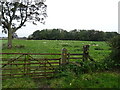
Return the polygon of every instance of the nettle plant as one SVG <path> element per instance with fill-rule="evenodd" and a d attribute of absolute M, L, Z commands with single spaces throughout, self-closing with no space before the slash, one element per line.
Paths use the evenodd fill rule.
<path fill-rule="evenodd" d="M 8 48 L 12 48 L 12 39 L 16 31 L 22 27 L 22 26 L 26 26 L 25 24 L 28 20 L 28 22 L 32 22 L 35 25 L 37 25 L 37 22 L 39 22 L 43 24 L 45 24 L 45 19 L 47 16 L 46 9 L 47 11 L 47 5 L 44 4 L 45 0 L 8 0 L 10 1 L 6 0 L 2 0 L 1 2 L 0 0 L 1 14 L 1 25 L 3 29 L 2 32 L 6 33 L 7 35 L 8 33 Z"/>

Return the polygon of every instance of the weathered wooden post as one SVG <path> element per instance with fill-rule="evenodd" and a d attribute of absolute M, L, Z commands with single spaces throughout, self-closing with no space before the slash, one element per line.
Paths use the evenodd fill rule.
<path fill-rule="evenodd" d="M 65 64 L 67 61 L 67 49 L 65 48 L 63 48 L 61 54 L 61 59 L 60 64 Z"/>
<path fill-rule="evenodd" d="M 91 46 L 87 45 L 84 45 L 83 48 L 83 61 L 87 61 L 89 57 L 89 47 Z"/>

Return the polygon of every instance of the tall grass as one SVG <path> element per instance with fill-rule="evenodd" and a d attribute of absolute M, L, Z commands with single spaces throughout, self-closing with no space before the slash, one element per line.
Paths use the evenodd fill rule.
<path fill-rule="evenodd" d="M 83 74 L 80 75 L 75 77 L 75 76 L 71 74 L 69 76 L 58 78 L 53 79 L 55 80 L 51 80 L 50 86 L 53 88 L 59 88 L 57 87 L 62 88 L 120 88 L 119 85 L 120 87 L 120 80 L 119 82 L 120 77 L 119 74 L 115 73 L 105 72 L 101 72 L 101 73 Z"/>

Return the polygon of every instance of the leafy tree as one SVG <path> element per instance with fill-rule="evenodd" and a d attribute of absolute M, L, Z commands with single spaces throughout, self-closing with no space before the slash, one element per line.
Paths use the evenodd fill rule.
<path fill-rule="evenodd" d="M 105 39 L 108 40 L 112 38 L 117 35 L 119 34 L 116 32 L 106 32 L 105 35 Z"/>
<path fill-rule="evenodd" d="M 69 40 L 69 32 L 65 31 L 67 30 L 60 29 L 60 38 L 58 39 L 63 40 Z"/>
<path fill-rule="evenodd" d="M 112 60 L 113 61 L 115 65 L 120 67 L 120 35 L 117 35 L 117 36 L 109 40 L 109 45 L 111 46 L 112 50 L 111 54 L 110 55 L 110 60 Z"/>
<path fill-rule="evenodd" d="M 79 40 L 85 41 L 89 39 L 88 32 L 89 31 L 84 30 L 80 30 L 79 33 Z"/>
<path fill-rule="evenodd" d="M 8 33 L 8 48 L 12 48 L 12 37 L 15 32 L 23 26 L 25 26 L 25 22 L 29 21 L 33 23 L 34 25 L 38 24 L 36 23 L 37 21 L 44 24 L 45 22 L 44 20 L 47 16 L 46 11 L 47 5 L 44 4 L 45 0 L 20 0 L 22 1 L 18 0 L 12 0 L 12 2 L 4 1 L 0 1 L 1 9 L 2 18 L 1 16 L 2 29 L 3 28 L 2 32 L 7 33 Z"/>
<path fill-rule="evenodd" d="M 38 40 L 39 40 L 40 36 L 40 31 L 38 30 L 36 31 L 32 34 L 33 38 L 33 39 Z"/>
<path fill-rule="evenodd" d="M 65 30 L 61 29 L 45 29 L 40 31 L 38 30 L 34 32 L 33 33 L 33 34 L 28 37 L 28 39 L 32 38 L 36 40 L 46 39 L 49 40 L 75 40 L 90 41 L 105 41 L 106 39 L 110 39 L 110 38 L 105 36 L 107 36 L 107 33 L 102 31 L 88 30 L 75 30 L 77 29 L 73 30 L 69 31 L 69 32 Z M 110 32 L 110 34 L 112 34 L 111 38 L 117 35 L 118 35 L 118 33 Z"/>

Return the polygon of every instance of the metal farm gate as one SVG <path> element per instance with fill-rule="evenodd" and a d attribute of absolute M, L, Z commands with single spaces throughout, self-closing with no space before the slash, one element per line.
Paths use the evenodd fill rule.
<path fill-rule="evenodd" d="M 55 66 L 56 68 L 59 64 L 60 58 L 55 59 L 55 58 L 53 59 L 39 58 L 40 55 L 60 55 L 58 54 L 42 54 L 38 53 L 40 54 L 34 53 L 35 54 L 31 53 L 2 53 L 2 55 L 6 55 L 7 58 L 2 58 L 2 77 L 3 79 L 7 77 L 8 78 L 20 77 L 25 76 L 29 76 L 33 78 L 51 77 L 53 74 L 54 72 L 55 74 Z"/>
<path fill-rule="evenodd" d="M 80 54 L 73 54 L 67 53 L 67 49 L 64 48 L 60 54 L 53 53 L 0 53 L 1 54 L 2 54 L 2 58 L 1 56 L 0 59 L 2 59 L 2 61 L 0 63 L 0 65 L 2 65 L 0 68 L 1 71 L 2 69 L 2 74 L 0 74 L 0 77 L 1 75 L 3 79 L 8 78 L 18 78 L 24 76 L 28 76 L 32 78 L 43 78 L 52 77 L 54 75 L 56 67 L 59 67 L 59 65 L 62 65 L 66 63 L 70 63 L 72 60 L 72 62 L 76 60 L 76 59 L 85 61 L 83 60 L 91 59 L 89 55 L 88 49 L 89 51 L 88 47 L 84 46 L 83 48 L 83 52 L 82 54 L 78 53 Z"/>

